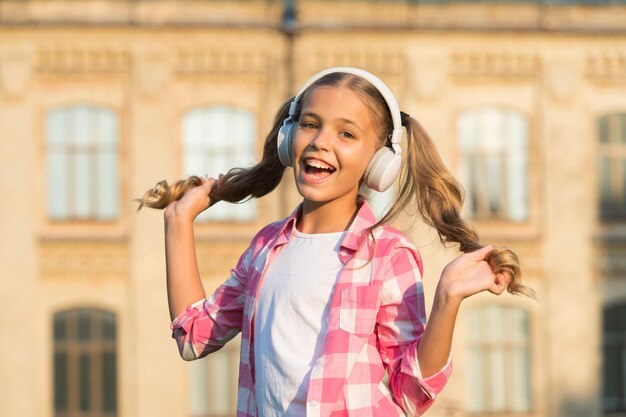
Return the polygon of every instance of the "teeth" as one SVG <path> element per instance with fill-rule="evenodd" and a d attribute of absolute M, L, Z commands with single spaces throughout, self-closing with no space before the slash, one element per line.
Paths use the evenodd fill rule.
<path fill-rule="evenodd" d="M 325 169 L 334 170 L 334 168 L 333 167 L 322 162 L 317 160 L 307 160 L 306 163 L 310 166 L 321 169 Z"/>

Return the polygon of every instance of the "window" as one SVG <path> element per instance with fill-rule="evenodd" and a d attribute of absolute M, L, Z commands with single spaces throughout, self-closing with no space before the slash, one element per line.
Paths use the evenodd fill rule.
<path fill-rule="evenodd" d="M 626 302 L 620 304 L 604 308 L 603 321 L 603 407 L 605 412 L 626 412 Z"/>
<path fill-rule="evenodd" d="M 529 318 L 527 312 L 519 308 L 504 306 L 491 305 L 486 307 L 472 309 L 468 312 L 467 341 L 467 394 L 466 402 L 468 411 L 474 413 L 502 412 L 513 413 L 529 412 L 531 408 L 529 333 Z"/>
<path fill-rule="evenodd" d="M 200 360 L 189 362 L 189 382 L 190 389 L 189 404 L 191 417 L 230 417 L 236 415 L 240 343 L 240 335 L 230 341 L 221 349 Z"/>
<path fill-rule="evenodd" d="M 116 324 L 115 315 L 109 312 L 87 309 L 78 309 L 61 312 L 55 315 L 53 320 L 54 352 L 53 362 L 54 370 L 54 417 L 115 417 L 117 409 Z"/>
<path fill-rule="evenodd" d="M 603 116 L 598 121 L 598 134 L 599 146 L 598 173 L 600 196 L 599 206 L 601 220 L 607 221 L 616 220 L 626 220 L 626 113 Z"/>
<path fill-rule="evenodd" d="M 248 167 L 255 164 L 255 116 L 247 110 L 220 106 L 211 107 L 192 110 L 184 117 L 183 128 L 184 154 L 184 176 L 207 174 L 216 178 L 221 173 L 226 173 L 233 167 Z M 256 217 L 257 205 L 256 200 L 250 200 L 241 204 L 233 204 L 225 202 L 219 202 L 198 216 L 197 221 L 239 221 L 243 222 L 252 220 Z"/>
<path fill-rule="evenodd" d="M 459 146 L 461 155 L 459 177 L 467 193 L 462 215 L 477 219 L 503 219 L 522 222 L 528 218 L 527 154 L 528 140 L 528 129 L 525 117 L 520 112 L 492 107 L 483 107 L 466 111 L 459 116 L 457 125 Z"/>
<path fill-rule="evenodd" d="M 108 109 L 84 105 L 78 105 L 51 110 L 46 116 L 46 152 L 48 203 L 48 216 L 54 220 L 110 220 L 116 218 L 119 210 L 118 149 L 118 123 L 116 115 Z"/>

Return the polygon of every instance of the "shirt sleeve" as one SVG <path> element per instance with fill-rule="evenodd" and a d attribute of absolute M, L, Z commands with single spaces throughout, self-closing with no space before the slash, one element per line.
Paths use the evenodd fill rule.
<path fill-rule="evenodd" d="M 177 316 L 171 324 L 172 336 L 176 341 L 181 357 L 188 361 L 198 359 L 218 350 L 241 331 L 246 294 L 246 286 L 251 255 L 251 246 L 241 256 L 236 267 L 232 270 L 227 280 L 217 288 L 215 292 L 208 298 L 200 300 L 190 305 Z"/>
<path fill-rule="evenodd" d="M 418 363 L 417 348 L 425 329 L 426 321 L 423 286 L 421 276 L 421 260 L 416 248 L 404 247 L 394 250 L 390 256 L 390 261 L 383 284 L 380 310 L 377 321 L 381 357 L 388 369 L 390 389 L 397 401 L 409 415 L 422 415 L 432 404 L 445 385 L 452 371 L 451 356 L 441 370 L 427 378 L 423 378 Z"/>

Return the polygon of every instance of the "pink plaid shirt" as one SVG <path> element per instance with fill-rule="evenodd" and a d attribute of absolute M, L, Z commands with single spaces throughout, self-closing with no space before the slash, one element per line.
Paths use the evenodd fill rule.
<path fill-rule="evenodd" d="M 324 350 L 312 368 L 307 399 L 307 417 L 348 417 L 421 415 L 431 406 L 436 396 L 444 387 L 452 370 L 451 360 L 437 373 L 427 378 L 421 377 L 417 359 L 417 347 L 425 328 L 426 321 L 422 281 L 422 260 L 414 244 L 402 233 L 388 226 L 376 229 L 372 240 L 366 229 L 377 221 L 365 201 L 341 242 L 339 256 L 345 266 L 339 274 L 332 297 Z M 255 399 L 255 375 L 253 330 L 255 306 L 258 288 L 277 248 L 290 240 L 300 206 L 289 217 L 264 227 L 253 239 L 226 281 L 208 298 L 192 304 L 170 324 L 181 355 L 186 360 L 194 360 L 216 351 L 241 331 L 241 343 L 237 417 L 253 417 L 258 415 Z"/>

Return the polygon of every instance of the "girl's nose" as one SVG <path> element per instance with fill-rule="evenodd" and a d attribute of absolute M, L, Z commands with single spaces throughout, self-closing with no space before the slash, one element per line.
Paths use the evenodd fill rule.
<path fill-rule="evenodd" d="M 331 133 L 326 129 L 323 128 L 318 130 L 317 134 L 313 137 L 309 145 L 319 150 L 326 150 L 326 151 L 330 149 Z"/>

